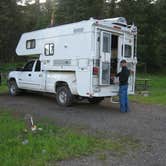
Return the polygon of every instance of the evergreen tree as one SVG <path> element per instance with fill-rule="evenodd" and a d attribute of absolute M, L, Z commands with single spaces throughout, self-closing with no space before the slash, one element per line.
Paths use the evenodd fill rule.
<path fill-rule="evenodd" d="M 25 32 L 48 27 L 50 24 L 51 18 L 53 19 L 56 25 L 75 22 L 87 19 L 93 17 L 98 19 L 115 17 L 122 16 L 127 19 L 129 24 L 134 23 L 138 28 L 138 57 L 140 61 L 147 63 L 148 69 L 150 71 L 156 70 L 160 70 L 164 68 L 166 64 L 166 49 L 166 9 L 166 0 L 123 0 L 119 1 L 115 0 L 61 0 L 47 0 L 45 4 L 40 4 L 39 0 L 35 0 L 35 4 L 29 4 L 34 0 L 26 0 L 26 5 L 24 6 L 18 5 L 17 2 L 23 0 L 6 0 L 4 1 L 0 1 L 0 63 L 4 62 L 13 61 L 16 59 L 15 53 L 15 49 L 21 34 Z M 55 18 L 53 17 L 55 14 Z"/>
<path fill-rule="evenodd" d="M 98 18 L 102 18 L 103 16 L 103 11 L 104 1 L 102 0 L 92 0 L 94 1 L 88 0 L 81 0 L 83 1 L 77 0 L 62 0 L 64 1 L 59 1 L 58 7 L 56 15 L 56 23 L 58 24 L 62 24 L 67 23 L 74 22 L 82 20 L 88 19 L 91 17 Z"/>
<path fill-rule="evenodd" d="M 6 62 L 10 60 L 10 61 L 14 61 L 14 57 L 15 51 L 16 41 L 18 40 L 20 29 L 20 16 L 18 11 L 18 7 L 15 0 L 8 0 L 4 1 L 0 1 L 0 39 L 0 61 L 2 61 Z"/>
<path fill-rule="evenodd" d="M 157 29 L 156 27 L 155 43 L 156 41 L 155 53 L 158 60 L 158 65 L 160 70 L 163 69 L 166 71 L 166 67 L 165 69 L 166 63 L 166 23 L 165 25 L 166 21 L 166 1 L 164 0 L 158 0 L 156 4 L 156 8 L 155 12 L 157 13 L 158 17 L 155 21 L 155 22 Z"/>
<path fill-rule="evenodd" d="M 159 67 L 158 66 L 159 62 L 158 61 L 158 55 L 155 54 L 156 43 L 155 39 L 157 26 L 156 21 L 157 19 L 158 21 L 158 15 L 156 14 L 155 7 L 155 3 L 151 3 L 153 2 L 149 0 L 133 1 L 135 0 L 123 0 L 119 2 L 119 9 L 118 13 L 122 16 L 126 18 L 131 25 L 133 22 L 137 25 L 138 29 L 138 57 L 139 61 L 144 62 L 146 63 L 149 71 L 154 69 L 153 68 Z"/>

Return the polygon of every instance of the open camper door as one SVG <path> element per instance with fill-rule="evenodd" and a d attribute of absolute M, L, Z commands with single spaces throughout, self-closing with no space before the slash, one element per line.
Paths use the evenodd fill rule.
<path fill-rule="evenodd" d="M 101 38 L 100 47 L 100 85 L 110 85 L 110 73 L 111 57 L 111 33 L 110 33 L 106 31 L 101 31 L 101 33 L 100 40 Z"/>
<path fill-rule="evenodd" d="M 120 58 L 121 56 L 120 60 L 124 59 L 127 61 L 127 65 L 128 69 L 132 71 L 132 75 L 131 73 L 128 81 L 128 93 L 130 94 L 134 94 L 135 88 L 135 80 L 136 64 L 136 59 L 134 59 L 134 38 L 131 36 L 120 36 L 119 40 L 119 44 L 120 48 L 119 46 Z M 118 72 L 121 71 L 120 61 L 119 60 L 118 66 L 118 70 L 119 68 Z"/>

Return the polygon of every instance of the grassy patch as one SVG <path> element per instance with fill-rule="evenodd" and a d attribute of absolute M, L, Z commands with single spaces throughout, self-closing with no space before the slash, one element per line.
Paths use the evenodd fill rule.
<path fill-rule="evenodd" d="M 55 162 L 59 160 L 63 160 L 72 157 L 78 157 L 82 155 L 87 155 L 99 151 L 106 150 L 110 150 L 116 152 L 121 152 L 125 151 L 126 142 L 125 145 L 122 139 L 116 140 L 98 138 L 91 136 L 75 132 L 69 129 L 64 128 L 60 128 L 53 125 L 44 123 L 38 124 L 38 127 L 40 127 L 44 130 L 34 133 L 30 132 L 24 132 L 25 127 L 25 123 L 23 119 L 22 120 L 14 116 L 8 111 L 4 109 L 0 109 L 0 132 L 1 130 L 0 137 L 0 162 L 2 166 L 6 166 L 13 165 L 11 166 L 20 165 L 44 165 L 50 162 Z M 28 144 L 23 144 L 24 140 L 28 140 Z"/>
<path fill-rule="evenodd" d="M 143 103 L 155 104 L 159 104 L 166 105 L 166 76 L 164 75 L 138 75 L 138 77 L 144 78 L 148 78 L 152 80 L 150 82 L 151 86 L 149 90 L 150 92 L 149 96 L 142 96 L 140 95 L 130 96 L 130 99 L 136 101 Z"/>
<path fill-rule="evenodd" d="M 6 74 L 10 71 L 14 70 L 18 67 L 22 67 L 23 65 L 23 63 L 14 63 L 12 64 L 4 64 L 0 66 L 0 72 L 2 73 L 6 73 Z M 0 93 L 4 93 L 8 91 L 7 82 L 6 84 L 7 81 L 3 76 L 2 80 L 2 84 L 0 86 Z"/>
<path fill-rule="evenodd" d="M 25 64 L 21 62 L 19 63 L 8 63 L 4 64 L 1 66 L 0 67 L 0 71 L 3 72 L 8 72 L 14 70 L 19 67 L 21 67 Z"/>
<path fill-rule="evenodd" d="M 0 94 L 3 93 L 8 92 L 8 89 L 6 79 L 5 81 L 3 78 L 2 83 L 0 86 Z"/>

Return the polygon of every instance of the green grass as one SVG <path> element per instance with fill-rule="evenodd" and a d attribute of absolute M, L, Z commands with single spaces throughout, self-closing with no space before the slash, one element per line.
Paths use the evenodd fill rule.
<path fill-rule="evenodd" d="M 78 157 L 82 155 L 89 155 L 98 151 L 109 150 L 119 153 L 126 151 L 126 145 L 132 145 L 136 143 L 134 141 L 124 142 L 123 139 L 117 139 L 117 140 L 97 138 L 96 137 L 83 134 L 81 132 L 77 132 L 71 129 L 57 127 L 49 123 L 43 123 L 37 124 L 37 127 L 41 127 L 43 130 L 35 133 L 29 132 L 24 131 L 25 127 L 25 123 L 23 118 L 21 119 L 16 117 L 16 113 L 0 108 L 0 160 L 1 166 L 20 166 L 28 165 L 26 166 L 33 165 L 37 166 L 40 165 L 45 165 L 53 162 L 54 163 L 59 160 L 68 159 L 72 157 Z M 28 144 L 21 144 L 25 140 L 29 140 Z"/>
<path fill-rule="evenodd" d="M 151 79 L 150 83 L 151 87 L 149 89 L 149 96 L 142 96 L 140 95 L 130 96 L 130 99 L 136 101 L 143 103 L 151 104 L 155 104 L 166 105 L 166 76 L 164 75 L 159 75 L 155 74 L 157 75 L 138 75 L 139 78 L 147 78 Z"/>
<path fill-rule="evenodd" d="M 21 62 L 19 63 L 12 63 L 4 64 L 0 66 L 0 72 L 4 73 L 8 73 L 10 71 L 14 70 L 18 67 L 22 67 L 23 65 L 23 63 Z M 0 85 L 0 95 L 2 93 L 6 93 L 8 90 L 7 84 L 7 80 L 3 79 L 2 81 L 2 85 Z"/>
<path fill-rule="evenodd" d="M 0 94 L 3 93 L 4 93 L 8 92 L 7 81 L 8 80 L 2 80 L 2 84 L 0 86 Z"/>
<path fill-rule="evenodd" d="M 3 72 L 8 72 L 12 70 L 14 70 L 19 67 L 21 67 L 26 63 L 19 62 L 21 63 L 7 63 L 0 66 L 0 71 Z"/>

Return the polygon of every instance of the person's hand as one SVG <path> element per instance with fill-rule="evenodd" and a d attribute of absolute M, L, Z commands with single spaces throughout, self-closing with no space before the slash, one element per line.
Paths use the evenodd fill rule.
<path fill-rule="evenodd" d="M 114 84 L 119 84 L 119 80 L 116 76 L 114 79 Z"/>
<path fill-rule="evenodd" d="M 111 76 L 111 79 L 114 80 L 115 76 Z"/>
<path fill-rule="evenodd" d="M 130 70 L 130 74 L 134 74 L 134 71 L 132 70 Z"/>

